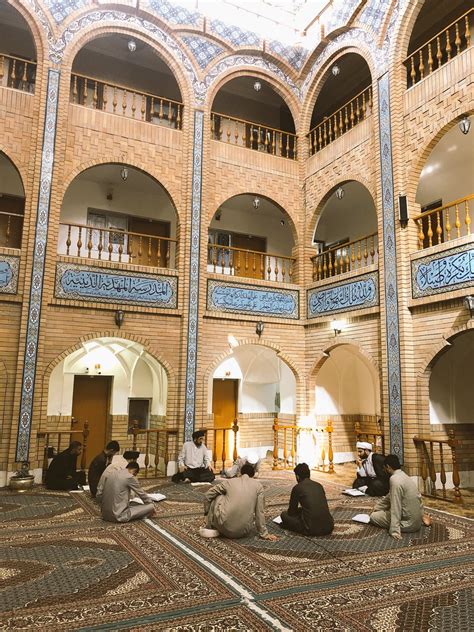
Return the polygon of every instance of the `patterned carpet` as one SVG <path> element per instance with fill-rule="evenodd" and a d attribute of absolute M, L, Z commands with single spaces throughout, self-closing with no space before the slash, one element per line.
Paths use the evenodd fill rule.
<path fill-rule="evenodd" d="M 151 521 L 116 526 L 101 521 L 97 506 L 87 493 L 48 492 L 40 489 L 24 494 L 0 491 L 0 630 L 165 630 L 179 632 L 216 632 L 282 630 L 323 630 L 417 632 L 421 631 L 468 632 L 473 616 L 474 564 L 472 554 L 474 523 L 464 518 L 432 510 L 433 525 L 396 541 L 376 527 L 354 523 L 350 518 L 356 513 L 369 511 L 373 500 L 342 497 L 340 484 L 323 481 L 336 523 L 334 534 L 325 538 L 310 538 L 286 533 L 271 521 L 287 504 L 294 477 L 280 473 L 262 480 L 265 490 L 268 529 L 280 537 L 275 543 L 253 536 L 239 540 L 201 539 L 196 530 L 203 520 L 202 497 L 208 486 L 174 485 L 165 481 L 141 481 L 146 489 L 162 491 L 168 498 L 157 505 L 159 516 Z"/>

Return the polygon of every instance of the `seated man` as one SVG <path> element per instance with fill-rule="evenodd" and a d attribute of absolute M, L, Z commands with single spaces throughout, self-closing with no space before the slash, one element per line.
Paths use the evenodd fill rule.
<path fill-rule="evenodd" d="M 178 472 L 172 476 L 172 482 L 178 482 L 182 481 L 189 482 L 212 482 L 215 477 L 211 467 L 211 463 L 207 448 L 204 443 L 205 432 L 201 430 L 192 433 L 192 441 L 186 441 L 183 445 L 182 449 L 178 457 Z"/>
<path fill-rule="evenodd" d="M 358 456 L 356 462 L 358 466 L 357 475 L 352 487 L 357 489 L 363 487 L 367 487 L 365 493 L 370 496 L 383 496 L 387 494 L 389 490 L 389 478 L 384 469 L 384 462 L 385 456 L 372 452 L 372 444 L 366 442 L 358 441 L 356 445 Z"/>
<path fill-rule="evenodd" d="M 245 463 L 242 467 L 240 477 L 220 482 L 208 490 L 205 495 L 204 506 L 204 511 L 207 516 L 207 529 L 215 529 L 228 538 L 239 538 L 247 536 L 252 530 L 255 524 L 259 535 L 262 539 L 275 541 L 277 537 L 268 533 L 265 523 L 264 508 L 264 493 L 263 486 L 253 479 L 255 471 L 253 466 L 249 463 Z"/>
<path fill-rule="evenodd" d="M 324 489 L 320 483 L 311 480 L 309 466 L 305 463 L 300 463 L 294 469 L 297 482 L 291 492 L 288 510 L 281 513 L 281 526 L 286 529 L 309 536 L 319 536 L 328 535 L 333 531 L 334 521 L 329 509 Z"/>
<path fill-rule="evenodd" d="M 105 521 L 123 523 L 133 520 L 151 516 L 155 514 L 153 501 L 141 488 L 136 478 L 139 471 L 139 466 L 136 462 L 132 462 L 127 465 L 125 469 L 111 471 L 105 480 L 104 485 L 97 494 L 97 498 L 101 504 L 101 509 L 102 517 Z M 142 499 L 145 504 L 130 505 L 130 496 L 133 491 L 136 496 Z"/>
<path fill-rule="evenodd" d="M 91 496 L 95 497 L 97 492 L 97 488 L 100 478 L 107 466 L 111 464 L 113 456 L 119 452 L 120 448 L 118 441 L 110 441 L 102 452 L 94 458 L 90 464 L 88 474 L 88 482 L 90 489 Z"/>
<path fill-rule="evenodd" d="M 420 494 L 414 481 L 402 471 L 398 456 L 389 454 L 385 459 L 385 470 L 389 478 L 389 495 L 377 501 L 373 511 L 370 515 L 370 523 L 388 530 L 390 535 L 395 539 L 401 539 L 401 532 L 417 532 L 423 524 L 428 527 L 431 523 L 431 517 L 423 515 L 423 507 Z"/>
<path fill-rule="evenodd" d="M 118 459 L 114 459 L 111 464 L 106 467 L 100 478 L 97 488 L 96 494 L 96 498 L 99 502 L 102 495 L 103 488 L 106 480 L 113 472 L 123 470 L 127 467 L 128 464 L 132 462 L 136 462 L 140 454 L 139 451 L 132 451 L 125 451 L 122 456 L 119 456 Z M 130 497 L 134 497 L 134 493 L 132 492 Z"/>
<path fill-rule="evenodd" d="M 67 449 L 55 456 L 50 464 L 46 473 L 45 482 L 46 487 L 51 490 L 74 490 L 79 488 L 79 485 L 85 484 L 85 473 L 81 471 L 77 473 L 76 469 L 77 457 L 82 451 L 82 444 L 77 441 L 72 441 Z"/>

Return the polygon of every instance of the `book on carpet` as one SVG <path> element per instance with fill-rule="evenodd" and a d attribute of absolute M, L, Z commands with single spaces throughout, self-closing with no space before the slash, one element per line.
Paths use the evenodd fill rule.
<path fill-rule="evenodd" d="M 276 516 L 273 520 L 273 522 L 277 524 L 281 524 L 282 522 L 281 516 L 279 515 L 280 516 Z"/>
<path fill-rule="evenodd" d="M 158 502 L 163 500 L 166 499 L 166 496 L 162 494 L 156 493 L 152 493 L 148 494 L 150 497 L 154 502 Z M 130 500 L 131 503 L 140 504 L 140 505 L 145 504 L 143 500 L 139 497 L 135 497 Z"/>
<path fill-rule="evenodd" d="M 212 483 L 208 482 L 193 482 L 192 481 L 191 486 L 196 486 L 209 485 Z"/>
<path fill-rule="evenodd" d="M 343 490 L 342 493 L 343 494 L 354 497 L 357 496 L 365 496 L 365 493 L 359 489 L 348 488 L 348 489 Z"/>
<path fill-rule="evenodd" d="M 370 518 L 369 514 L 358 514 L 352 517 L 352 521 L 353 521 L 365 524 L 369 524 L 370 520 Z"/>

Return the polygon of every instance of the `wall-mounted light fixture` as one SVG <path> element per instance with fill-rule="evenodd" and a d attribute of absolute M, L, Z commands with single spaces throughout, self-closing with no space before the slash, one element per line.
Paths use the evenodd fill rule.
<path fill-rule="evenodd" d="M 121 171 L 120 172 L 121 179 L 125 182 L 128 178 L 128 171 L 127 167 L 122 167 Z"/>
<path fill-rule="evenodd" d="M 334 64 L 331 69 L 332 74 L 335 78 L 336 77 L 340 74 L 340 67 L 336 64 Z"/>
<path fill-rule="evenodd" d="M 255 196 L 252 203 L 255 210 L 259 210 L 258 209 L 260 206 L 261 201 L 260 198 L 256 197 Z"/>
<path fill-rule="evenodd" d="M 465 308 L 469 311 L 470 315 L 470 319 L 474 317 L 474 297 L 473 295 L 469 295 L 464 297 L 464 304 Z"/>
<path fill-rule="evenodd" d="M 339 186 L 336 190 L 335 195 L 336 193 L 336 197 L 340 200 L 342 200 L 345 195 L 345 191 L 342 186 Z"/>
<path fill-rule="evenodd" d="M 256 330 L 255 328 L 256 333 L 258 336 L 260 338 L 264 331 L 264 325 L 263 321 L 258 321 L 256 324 Z"/>
<path fill-rule="evenodd" d="M 471 123 L 469 118 L 466 113 L 460 120 L 458 124 L 460 130 L 464 135 L 468 135 L 471 125 Z"/>
<path fill-rule="evenodd" d="M 116 310 L 114 318 L 115 322 L 115 323 L 119 329 L 120 329 L 124 321 L 125 316 L 125 312 L 122 310 Z"/>
<path fill-rule="evenodd" d="M 261 82 L 257 80 L 257 81 L 254 82 L 253 87 L 256 92 L 262 91 L 261 90 L 262 86 Z"/>
<path fill-rule="evenodd" d="M 341 334 L 344 327 L 345 321 L 341 320 L 334 320 L 332 321 L 331 322 L 331 327 L 334 331 L 334 333 L 335 337 L 340 334 Z"/>
<path fill-rule="evenodd" d="M 127 45 L 129 52 L 133 53 L 135 52 L 137 47 L 136 43 L 134 39 L 130 39 L 127 44 Z"/>

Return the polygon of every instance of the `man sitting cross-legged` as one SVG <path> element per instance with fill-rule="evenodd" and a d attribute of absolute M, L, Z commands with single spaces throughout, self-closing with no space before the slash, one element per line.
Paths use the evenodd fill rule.
<path fill-rule="evenodd" d="M 206 492 L 204 504 L 204 511 L 207 516 L 207 528 L 216 530 L 221 534 L 229 538 L 239 538 L 247 536 L 252 530 L 255 524 L 259 535 L 262 539 L 276 541 L 278 537 L 268 533 L 265 522 L 264 509 L 264 492 L 263 487 L 258 481 L 252 480 L 255 472 L 253 465 L 246 463 L 241 467 L 241 476 L 220 482 Z"/>
<path fill-rule="evenodd" d="M 329 509 L 324 489 L 320 483 L 310 480 L 310 469 L 306 463 L 300 463 L 294 468 L 297 484 L 293 487 L 290 497 L 289 508 L 281 514 L 281 526 L 286 529 L 309 536 L 319 536 L 328 535 L 333 531 L 334 521 Z"/>
<path fill-rule="evenodd" d="M 76 471 L 77 457 L 82 453 L 82 444 L 78 441 L 72 441 L 67 449 L 56 455 L 50 464 L 46 473 L 45 482 L 47 488 L 51 490 L 76 490 L 81 485 L 85 484 L 85 472 L 80 471 Z"/>
<path fill-rule="evenodd" d="M 98 489 L 97 495 L 97 499 L 101 504 L 101 509 L 102 517 L 105 521 L 123 523 L 133 520 L 151 516 L 155 514 L 155 510 L 152 499 L 141 488 L 136 478 L 139 471 L 139 465 L 135 462 L 130 462 L 125 469 L 117 470 L 112 470 L 106 478 L 102 487 Z M 141 505 L 130 505 L 130 499 L 132 491 L 138 497 L 142 499 L 145 504 Z"/>
<path fill-rule="evenodd" d="M 353 488 L 367 487 L 365 493 L 370 496 L 383 496 L 387 494 L 389 490 L 389 478 L 384 469 L 384 462 L 385 456 L 372 452 L 372 443 L 359 441 L 356 445 L 358 454 L 358 458 L 356 462 L 358 466 L 357 472 L 357 476 L 353 483 Z"/>
<path fill-rule="evenodd" d="M 97 492 L 97 488 L 101 477 L 106 468 L 111 464 L 113 456 L 119 452 L 120 448 L 118 441 L 110 441 L 101 453 L 94 458 L 90 464 L 88 474 L 88 480 L 91 496 L 95 497 Z"/>
<path fill-rule="evenodd" d="M 192 441 L 186 441 L 183 445 L 182 449 L 178 457 L 178 472 L 172 476 L 172 482 L 211 482 L 216 478 L 211 467 L 211 462 L 207 448 L 204 443 L 205 431 L 199 430 L 192 433 Z"/>
<path fill-rule="evenodd" d="M 420 494 L 414 481 L 402 471 L 398 457 L 392 454 L 385 457 L 385 470 L 390 478 L 390 491 L 388 495 L 377 501 L 373 511 L 370 515 L 370 523 L 388 530 L 390 535 L 395 539 L 401 539 L 401 532 L 417 532 L 423 524 L 428 527 L 431 523 L 431 517 L 423 514 L 423 507 Z"/>

